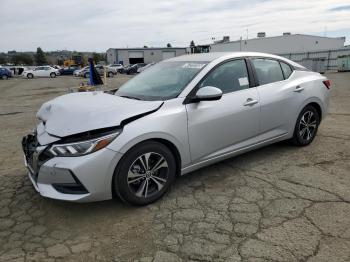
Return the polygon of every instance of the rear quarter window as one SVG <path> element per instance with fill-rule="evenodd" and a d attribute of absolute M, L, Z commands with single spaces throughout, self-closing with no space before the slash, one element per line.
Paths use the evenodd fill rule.
<path fill-rule="evenodd" d="M 283 62 L 280 62 L 280 63 L 284 76 L 285 79 L 288 79 L 290 75 L 291 75 L 293 71 L 289 65 Z"/>

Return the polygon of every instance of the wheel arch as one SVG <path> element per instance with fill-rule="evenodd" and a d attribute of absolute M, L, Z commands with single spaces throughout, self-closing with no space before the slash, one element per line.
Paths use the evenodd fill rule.
<path fill-rule="evenodd" d="M 165 146 L 173 153 L 175 159 L 176 165 L 176 177 L 180 176 L 181 172 L 181 162 L 182 164 L 181 156 L 180 152 L 178 148 L 173 142 L 168 139 L 162 138 L 150 138 L 140 141 L 139 141 L 135 144 L 129 147 L 128 148 L 121 159 L 120 159 L 115 168 L 115 170 L 112 177 L 111 184 L 110 183 L 111 187 L 112 196 L 113 198 L 117 196 L 117 194 L 115 191 L 114 184 L 114 180 L 116 175 L 116 171 L 123 160 L 125 154 L 134 148 L 140 145 L 141 144 L 154 141 L 164 145 Z"/>
<path fill-rule="evenodd" d="M 308 104 L 303 108 L 305 108 L 307 106 L 313 106 L 316 110 L 318 113 L 320 118 L 320 122 L 321 122 L 323 115 L 321 106 L 316 102 L 312 102 Z"/>
<path fill-rule="evenodd" d="M 297 121 L 298 118 L 300 114 L 305 107 L 310 105 L 314 107 L 317 111 L 319 114 L 320 118 L 320 122 L 321 122 L 323 115 L 324 117 L 324 112 L 321 100 L 320 100 L 317 98 L 311 98 L 307 100 L 306 100 L 298 110 L 294 120 L 293 123 L 293 125 L 290 134 L 293 135 L 294 133 L 295 128 Z"/>

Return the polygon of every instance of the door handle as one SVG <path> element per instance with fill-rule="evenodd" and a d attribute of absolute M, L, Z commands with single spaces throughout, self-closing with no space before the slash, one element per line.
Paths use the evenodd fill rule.
<path fill-rule="evenodd" d="M 296 86 L 295 90 L 293 91 L 296 92 L 300 92 L 304 90 L 304 87 Z"/>
<path fill-rule="evenodd" d="M 251 106 L 259 102 L 257 101 L 259 100 L 255 100 L 251 98 L 248 98 L 244 104 L 242 105 L 247 106 Z"/>

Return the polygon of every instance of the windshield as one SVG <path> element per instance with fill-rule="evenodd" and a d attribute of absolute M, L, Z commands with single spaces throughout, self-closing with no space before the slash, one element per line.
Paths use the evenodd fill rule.
<path fill-rule="evenodd" d="M 166 100 L 177 97 L 194 77 L 208 62 L 188 62 L 182 61 L 180 62 L 162 62 L 155 65 L 133 78 L 120 87 L 118 91 L 115 94 L 119 96 L 142 100 Z"/>

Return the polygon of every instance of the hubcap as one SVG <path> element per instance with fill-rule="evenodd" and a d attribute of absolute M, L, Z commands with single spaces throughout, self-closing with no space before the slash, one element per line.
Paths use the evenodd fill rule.
<path fill-rule="evenodd" d="M 303 140 L 308 141 L 314 136 L 317 125 L 315 114 L 311 111 L 308 111 L 304 113 L 300 120 L 299 127 L 299 135 Z"/>
<path fill-rule="evenodd" d="M 153 152 L 149 152 L 144 154 L 140 156 L 133 162 L 128 171 L 127 180 L 129 188 L 137 197 L 141 197 L 145 198 L 150 197 L 160 191 L 165 185 L 167 181 L 168 177 L 168 164 L 166 160 L 163 156 L 158 153 Z"/>

